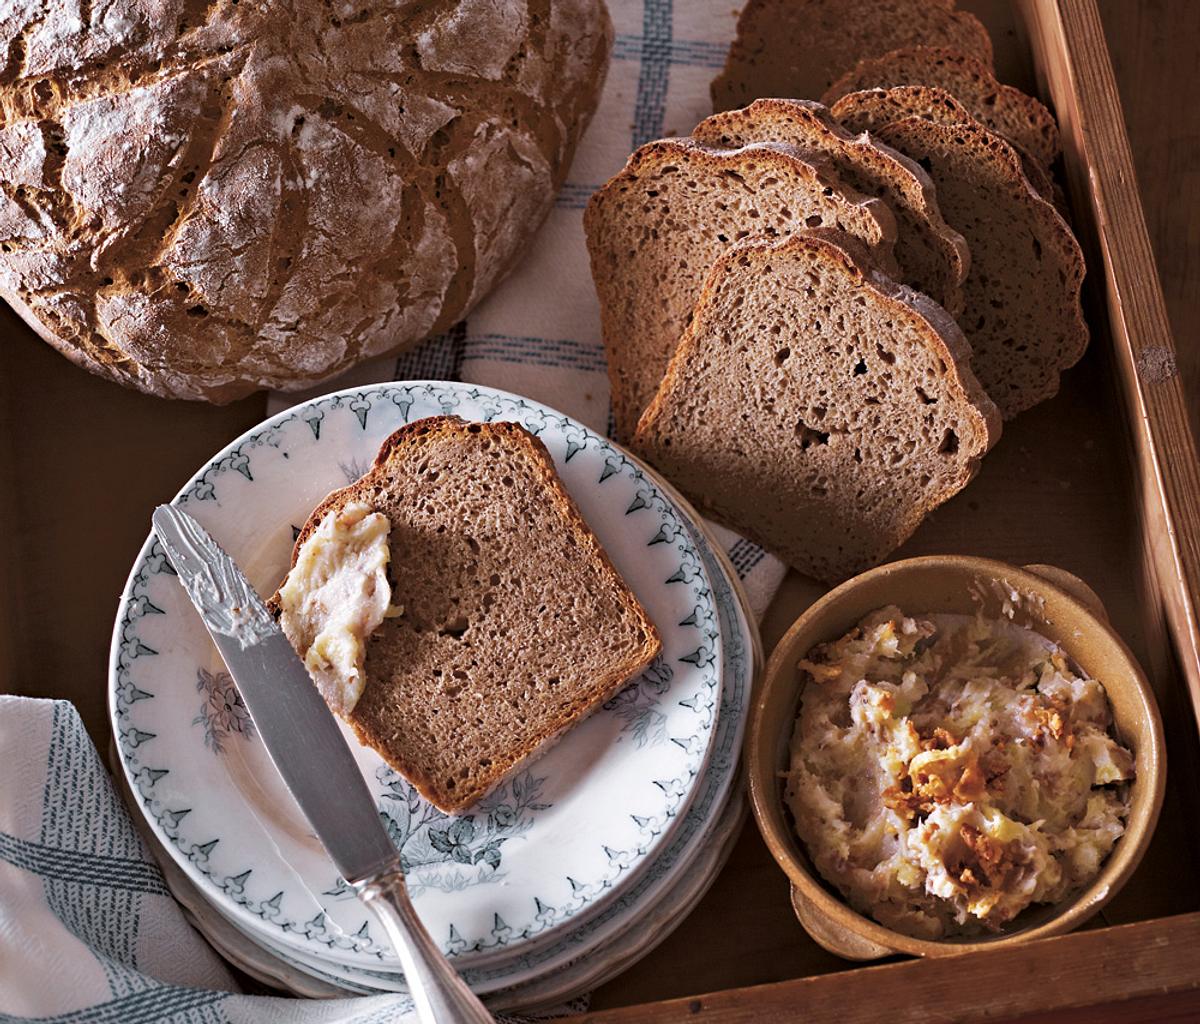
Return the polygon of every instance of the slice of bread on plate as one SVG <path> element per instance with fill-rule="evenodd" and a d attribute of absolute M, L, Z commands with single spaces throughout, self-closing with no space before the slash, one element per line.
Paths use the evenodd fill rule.
<path fill-rule="evenodd" d="M 1075 364 L 1085 351 L 1089 337 L 1079 295 L 1086 265 L 1073 233 L 1053 205 L 1038 195 L 1025 177 L 1018 156 L 1002 138 L 978 124 L 941 125 L 919 118 L 906 118 L 879 129 L 878 138 L 925 166 L 933 178 L 943 216 L 966 237 L 971 253 L 971 268 L 964 286 L 965 308 L 958 320 L 972 347 L 972 367 L 1006 420 L 1057 393 L 1060 373 Z"/>
<path fill-rule="evenodd" d="M 884 88 L 873 88 L 849 93 L 836 100 L 830 109 L 832 116 L 850 131 L 876 133 L 889 123 L 909 117 L 918 117 L 940 124 L 980 123 L 961 102 L 944 89 L 934 86 L 913 85 Z M 1021 161 L 1022 168 L 1030 183 L 1042 198 L 1054 202 L 1061 209 L 1051 174 L 1040 160 L 1014 140 L 1005 137 Z"/>
<path fill-rule="evenodd" d="M 970 370 L 970 350 L 954 321 L 937 303 L 881 274 L 857 241 L 837 232 L 816 231 L 780 240 L 746 240 L 726 251 L 713 266 L 691 324 L 652 403 L 639 424 L 633 448 L 665 473 L 703 512 L 759 543 L 800 571 L 826 582 L 836 582 L 881 561 L 914 531 L 925 515 L 965 486 L 1000 433 L 1000 416 Z"/>
<path fill-rule="evenodd" d="M 957 9 L 953 0 L 748 0 L 739 16 L 736 35 L 722 71 L 710 86 L 714 110 L 733 109 L 761 97 L 819 98 L 839 76 L 853 68 L 860 61 L 907 46 L 934 45 L 949 47 L 971 55 L 990 66 L 993 46 L 985 28 L 974 15 Z"/>
<path fill-rule="evenodd" d="M 978 121 L 1031 154 L 1047 169 L 1060 153 L 1059 133 L 1054 117 L 1041 102 L 1013 87 L 998 81 L 990 66 L 977 58 L 946 47 L 916 46 L 893 51 L 883 56 L 865 59 L 836 81 L 823 95 L 822 100 L 830 106 L 844 95 L 866 89 L 913 85 L 943 88 L 954 96 Z"/>
<path fill-rule="evenodd" d="M 969 266 L 969 255 L 964 238 L 946 224 L 938 208 L 933 183 L 923 168 L 904 156 L 866 136 L 849 134 L 834 118 L 828 109 L 815 101 L 772 98 L 756 100 L 747 107 L 716 114 L 701 122 L 692 132 L 693 139 L 713 146 L 734 147 L 762 141 L 783 142 L 830 159 L 839 178 L 857 191 L 885 200 L 896 217 L 898 230 L 895 251 L 901 282 L 931 296 L 952 314 L 961 312 L 963 299 L 961 287 Z"/>
<path fill-rule="evenodd" d="M 356 482 L 329 495 L 312 513 L 295 541 L 293 568 L 311 536 L 349 507 L 381 514 L 390 522 L 386 552 L 392 611 L 366 635 L 361 693 L 343 716 L 361 743 L 375 750 L 436 806 L 453 814 L 465 809 L 613 695 L 657 658 L 661 648 L 657 629 L 619 575 L 564 488 L 544 444 L 522 427 L 509 422 L 469 423 L 455 417 L 432 417 L 405 426 L 385 440 L 370 470 Z M 280 614 L 287 580 L 269 604 Z M 300 632 L 283 622 L 294 645 Z"/>
<path fill-rule="evenodd" d="M 616 437 L 625 441 L 632 437 L 640 415 L 651 400 L 690 318 L 705 278 L 718 255 L 741 238 L 758 235 L 776 237 L 819 226 L 835 227 L 862 240 L 880 265 L 894 270 L 895 219 L 883 201 L 859 194 L 841 181 L 828 160 L 779 143 L 758 143 L 731 150 L 701 145 L 689 139 L 667 139 L 646 144 L 631 155 L 624 169 L 593 194 L 584 218 L 591 268 L 600 303 L 602 332 L 607 356 Z"/>

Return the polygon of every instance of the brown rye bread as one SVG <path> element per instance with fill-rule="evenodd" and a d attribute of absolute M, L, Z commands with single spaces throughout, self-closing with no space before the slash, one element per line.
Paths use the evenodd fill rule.
<path fill-rule="evenodd" d="M 748 0 L 739 16 L 736 35 L 728 53 L 724 69 L 710 85 L 714 111 L 733 109 L 761 97 L 819 98 L 835 80 L 865 58 L 876 57 L 902 47 L 936 43 L 969 54 L 990 66 L 993 46 L 985 28 L 974 15 L 956 9 L 954 0 Z"/>
<path fill-rule="evenodd" d="M 732 150 L 708 147 L 687 139 L 667 139 L 650 143 L 633 152 L 624 169 L 593 195 L 583 217 L 593 276 L 600 303 L 602 330 L 608 363 L 616 437 L 628 440 L 659 385 L 714 260 L 728 246 L 749 235 L 782 236 L 817 226 L 836 227 L 863 240 L 879 264 L 894 273 L 895 217 L 882 201 L 861 195 L 844 185 L 828 160 L 779 143 L 758 143 Z"/>
<path fill-rule="evenodd" d="M 921 163 L 933 178 L 944 217 L 967 238 L 973 261 L 964 287 L 965 308 L 958 321 L 971 344 L 973 369 L 1006 420 L 1057 393 L 1060 373 L 1075 364 L 1085 351 L 1089 337 L 1079 298 L 1086 265 L 1079 244 L 1061 215 L 1032 188 L 1024 175 L 1019 158 L 1003 139 L 978 124 L 942 125 L 911 117 L 886 126 L 878 132 L 881 140 Z"/>
<path fill-rule="evenodd" d="M 913 532 L 926 514 L 965 486 L 1000 433 L 1000 416 L 970 370 L 968 345 L 951 317 L 932 300 L 882 275 L 856 241 L 836 232 L 816 231 L 777 241 L 749 239 L 726 251 L 713 266 L 694 318 L 651 405 L 640 422 L 633 448 L 666 474 L 705 513 L 766 547 L 799 571 L 831 584 L 879 562 Z"/>
<path fill-rule="evenodd" d="M 516 423 L 472 423 L 446 416 L 426 418 L 401 428 L 385 440 L 370 470 L 358 481 L 329 495 L 311 514 L 297 538 L 293 557 L 329 512 L 360 501 L 388 517 L 392 603 L 405 609 L 402 615 L 384 619 L 366 641 L 364 692 L 346 719 L 359 741 L 375 750 L 435 805 L 451 814 L 461 812 L 613 695 L 657 657 L 662 647 L 654 624 L 621 578 L 565 489 L 542 442 Z"/>
<path fill-rule="evenodd" d="M 962 103 L 942 87 L 913 85 L 884 88 L 872 88 L 846 94 L 834 102 L 830 108 L 833 117 L 851 132 L 867 131 L 876 135 L 887 124 L 909 117 L 918 117 L 940 124 L 980 123 Z M 1057 201 L 1054 182 L 1050 172 L 1040 160 L 1011 138 L 1004 137 L 1019 157 L 1026 177 L 1041 197 L 1064 209 Z"/>
<path fill-rule="evenodd" d="M 350 7 L 313 0 L 274 3 L 123 0 L 115 5 L 62 0 L 17 0 L 0 8 L 0 296 L 47 342 L 89 371 L 158 396 L 228 402 L 263 387 L 293 390 L 314 386 L 362 361 L 410 346 L 458 322 L 509 271 L 550 209 L 601 92 L 613 29 L 603 0 L 443 0 Z"/>
<path fill-rule="evenodd" d="M 1030 153 L 1048 169 L 1061 151 L 1058 129 L 1054 117 L 1041 102 L 1013 87 L 998 81 L 989 64 L 971 56 L 946 47 L 917 46 L 895 50 L 880 57 L 864 59 L 839 79 L 823 94 L 822 101 L 831 106 L 844 95 L 870 88 L 912 85 L 942 88 L 959 100 L 977 121 Z"/>
<path fill-rule="evenodd" d="M 759 141 L 783 142 L 830 159 L 838 176 L 854 190 L 886 201 L 897 220 L 896 258 L 901 282 L 926 293 L 956 316 L 964 304 L 961 287 L 969 266 L 969 253 L 964 238 L 945 223 L 937 204 L 934 186 L 927 173 L 912 160 L 868 137 L 851 135 L 836 121 L 828 109 L 815 101 L 772 98 L 756 100 L 745 108 L 716 114 L 701 122 L 692 132 L 693 139 L 714 146 L 736 147 Z"/>

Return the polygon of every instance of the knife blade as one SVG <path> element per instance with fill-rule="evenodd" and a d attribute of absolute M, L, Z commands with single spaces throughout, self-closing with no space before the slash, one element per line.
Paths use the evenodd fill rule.
<path fill-rule="evenodd" d="M 351 884 L 379 874 L 397 862 L 399 855 L 382 824 L 372 796 L 333 715 L 285 634 L 235 562 L 194 518 L 173 505 L 161 505 L 152 516 L 154 531 L 229 669 L 270 758 L 344 879 Z"/>

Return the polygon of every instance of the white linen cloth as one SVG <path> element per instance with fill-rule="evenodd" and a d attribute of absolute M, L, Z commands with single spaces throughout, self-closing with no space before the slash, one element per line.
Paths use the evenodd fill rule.
<path fill-rule="evenodd" d="M 0 696 L 0 963 L 0 1024 L 30 1020 L 51 1024 L 405 1024 L 414 1020 L 407 997 L 392 995 L 315 1000 L 241 994 L 237 980 L 217 954 L 188 923 L 131 820 L 75 709 L 67 702 Z M 498 1021 L 528 1021 L 542 1017 L 501 1017 Z M 585 1004 L 572 1004 L 560 1012 L 584 1010 Z"/>
<path fill-rule="evenodd" d="M 75 710 L 64 703 L 0 696 L 0 1024 L 21 1020 L 146 1024 L 150 1022 L 307 1024 L 408 1021 L 395 995 L 315 1001 L 240 994 L 235 976 L 187 922 L 144 846 Z M 616 35 L 612 62 L 597 114 L 584 137 L 557 204 L 518 267 L 467 319 L 443 336 L 399 357 L 369 363 L 320 391 L 378 381 L 435 378 L 486 384 L 529 396 L 605 432 L 609 421 L 608 388 L 598 314 L 582 230 L 582 212 L 590 193 L 621 167 L 631 150 L 654 137 L 686 133 L 710 111 L 708 83 L 720 67 L 736 24 L 729 0 L 610 0 Z M 758 615 L 762 614 L 784 574 L 783 566 L 751 543 L 717 529 Z M 302 396 L 274 394 L 270 400 L 272 412 L 288 407 Z"/>

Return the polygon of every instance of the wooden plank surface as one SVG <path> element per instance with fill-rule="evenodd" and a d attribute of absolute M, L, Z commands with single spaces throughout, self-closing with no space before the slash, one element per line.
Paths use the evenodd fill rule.
<path fill-rule="evenodd" d="M 1193 433 L 1200 438 L 1200 334 L 1196 326 L 1200 303 L 1200 134 L 1200 105 L 1193 94 L 1200 55 L 1200 3 L 1188 0 L 1099 0 L 1099 8 L 1121 99 L 1146 220 L 1178 352 L 1180 372 L 1192 420 Z"/>
<path fill-rule="evenodd" d="M 776 1024 L 926 1024 L 930 1021 L 952 1021 L 958 1024 L 1034 1017 L 1034 1021 L 1120 1021 L 1195 1020 L 1200 1018 L 1200 972 L 1196 969 L 1200 942 L 1200 913 L 1047 939 L 1033 944 L 953 958 L 904 962 L 861 969 L 853 974 L 805 978 L 652 1004 L 594 1012 L 571 1020 L 589 1024 L 661 1024 L 668 1021 L 695 1021 L 699 1024 L 748 1024 L 767 1020 Z"/>

